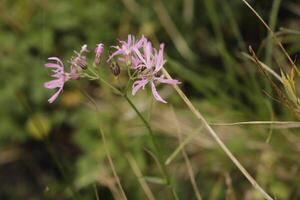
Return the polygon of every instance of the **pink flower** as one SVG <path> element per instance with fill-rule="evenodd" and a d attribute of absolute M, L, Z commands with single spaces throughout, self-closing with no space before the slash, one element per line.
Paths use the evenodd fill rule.
<path fill-rule="evenodd" d="M 55 78 L 56 79 L 44 83 L 44 87 L 48 89 L 53 89 L 58 88 L 58 89 L 48 100 L 49 103 L 53 103 L 57 98 L 62 91 L 64 86 L 64 83 L 70 79 L 71 78 L 69 74 L 64 72 L 64 66 L 62 62 L 59 58 L 55 57 L 51 57 L 47 59 L 51 61 L 51 62 L 45 64 L 46 69 L 47 68 L 51 68 L 53 73 L 55 73 L 50 76 Z"/>
<path fill-rule="evenodd" d="M 114 57 L 120 55 L 123 57 L 119 58 L 119 61 L 126 62 L 132 62 L 131 57 L 133 53 L 141 48 L 146 40 L 146 39 L 143 35 L 140 40 L 136 41 L 135 42 L 135 37 L 131 35 L 128 35 L 127 41 L 119 41 L 120 45 L 118 46 L 113 46 L 116 50 L 109 58 L 107 61 L 108 62 Z"/>
<path fill-rule="evenodd" d="M 159 51 L 153 48 L 151 42 L 147 41 L 145 41 L 143 47 L 143 54 L 138 50 L 135 51 L 135 53 L 139 59 L 139 61 L 135 61 L 137 66 L 134 66 L 135 69 L 139 69 L 140 71 L 139 76 L 138 74 L 139 80 L 134 81 L 132 88 L 132 95 L 135 95 L 140 89 L 144 89 L 147 84 L 150 83 L 152 92 L 153 95 L 156 100 L 163 103 L 167 103 L 158 93 L 156 88 L 155 83 L 161 83 L 173 85 L 181 83 L 178 80 L 170 79 L 165 78 L 161 73 L 160 71 L 165 63 L 166 62 L 163 57 L 164 45 L 165 44 L 161 44 L 160 47 Z"/>
<path fill-rule="evenodd" d="M 101 43 L 97 44 L 97 45 L 95 49 L 95 57 L 94 62 L 97 66 L 100 62 L 100 58 L 104 50 L 104 45 Z"/>

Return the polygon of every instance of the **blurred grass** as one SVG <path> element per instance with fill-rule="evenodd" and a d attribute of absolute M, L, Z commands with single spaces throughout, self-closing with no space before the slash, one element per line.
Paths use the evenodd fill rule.
<path fill-rule="evenodd" d="M 115 38 L 125 38 L 129 32 L 137 35 L 144 34 L 156 43 L 165 42 L 168 62 L 166 66 L 172 75 L 184 82 L 181 86 L 199 109 L 204 112 L 210 122 L 227 122 L 261 120 L 295 120 L 291 112 L 266 95 L 265 91 L 272 96 L 272 89 L 254 64 L 243 58 L 240 53 L 250 45 L 259 51 L 258 56 L 266 59 L 267 63 L 276 71 L 285 64 L 280 53 L 265 29 L 240 0 L 221 1 L 211 0 L 196 1 L 180 0 L 125 0 L 121 1 L 111 0 L 76 0 L 72 1 L 60 0 L 3 0 L 0 4 L 0 106 L 0 199 L 72 199 L 69 181 L 73 182 L 79 192 L 81 199 L 95 199 L 94 183 L 96 184 L 100 199 L 113 199 L 116 195 L 116 185 L 105 154 L 98 128 L 100 122 L 107 136 L 107 144 L 128 199 L 146 199 L 137 177 L 124 153 L 130 153 L 144 176 L 155 178 L 160 175 L 156 164 L 147 151 L 151 146 L 146 130 L 133 112 L 123 100 L 113 94 L 106 87 L 83 81 L 68 84 L 58 102 L 48 106 L 47 99 L 51 93 L 42 88 L 42 83 L 49 79 L 46 70 L 42 67 L 48 56 L 58 56 L 67 60 L 75 49 L 79 49 L 82 44 L 93 45 L 102 40 L 107 47 L 115 42 Z M 270 194 L 278 199 L 300 199 L 299 170 L 299 138 L 297 129 L 273 129 L 269 144 L 267 141 L 270 126 L 236 126 L 234 127 L 216 127 L 216 131 L 237 157 Z M 202 132 L 187 144 L 186 151 L 192 166 L 197 184 L 203 199 L 260 199 L 253 189 L 207 134 Z M 295 11 L 300 5 L 291 0 L 283 1 L 275 0 L 271 2 L 251 1 L 253 6 L 276 32 L 282 27 L 296 31 L 280 31 L 279 37 L 297 63 L 299 59 L 295 58 L 300 49 L 299 24 L 298 16 Z M 169 105 L 154 104 L 149 93 L 141 92 L 132 99 L 141 110 L 150 116 L 152 125 L 163 149 L 165 159 L 170 156 L 178 146 L 176 130 Z M 200 128 L 200 125 L 172 90 L 167 87 L 160 90 L 162 94 L 169 97 L 169 103 L 174 107 L 183 139 Z M 183 157 L 179 154 L 168 167 L 176 185 L 180 199 L 191 199 L 195 198 Z M 71 180 L 66 180 L 45 144 L 35 124 L 34 120 L 39 121 L 47 128 L 49 144 L 54 151 L 53 153 L 66 169 Z M 151 183 L 146 181 L 156 199 L 166 199 L 166 191 L 162 185 Z M 191 19 L 186 20 L 185 6 L 194 5 Z M 96 112 L 93 104 L 82 91 L 87 93 L 97 102 L 100 112 Z M 24 105 L 22 98 L 27 102 L 31 112 Z M 295 6 L 291 10 L 291 2 Z M 120 77 L 121 84 L 124 77 Z"/>

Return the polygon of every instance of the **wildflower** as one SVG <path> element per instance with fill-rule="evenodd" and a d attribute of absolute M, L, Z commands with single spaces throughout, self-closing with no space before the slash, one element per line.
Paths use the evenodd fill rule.
<path fill-rule="evenodd" d="M 136 41 L 135 42 L 135 37 L 131 35 L 128 35 L 127 42 L 125 41 L 119 41 L 120 45 L 118 46 L 113 46 L 113 48 L 117 49 L 109 58 L 107 61 L 108 62 L 114 57 L 118 55 L 122 55 L 124 57 L 119 58 L 119 61 L 125 62 L 128 64 L 132 63 L 132 60 L 131 60 L 133 53 L 141 48 L 146 40 L 146 39 L 143 35 L 140 40 Z"/>
<path fill-rule="evenodd" d="M 97 45 L 95 49 L 95 57 L 94 62 L 97 66 L 100 62 L 100 58 L 102 54 L 104 49 L 104 45 L 101 43 L 97 44 Z"/>
<path fill-rule="evenodd" d="M 163 59 L 164 44 L 161 44 L 158 53 L 156 49 L 152 48 L 152 46 L 151 42 L 146 42 L 144 43 L 143 50 L 143 56 L 139 51 L 135 51 L 136 54 L 139 59 L 140 62 L 141 63 L 134 67 L 140 69 L 140 73 L 138 75 L 138 80 L 137 80 L 133 83 L 132 90 L 132 95 L 135 95 L 141 88 L 144 89 L 147 84 L 150 83 L 152 92 L 153 95 L 156 100 L 163 103 L 167 103 L 158 93 L 156 88 L 155 83 L 161 83 L 173 85 L 181 83 L 178 80 L 165 78 L 164 75 L 159 75 L 161 74 L 161 70 L 166 61 Z"/>
<path fill-rule="evenodd" d="M 62 91 L 64 86 L 65 82 L 69 80 L 71 77 L 69 73 L 65 73 L 64 68 L 64 66 L 62 62 L 59 58 L 55 57 L 51 57 L 47 59 L 51 61 L 51 62 L 45 64 L 46 69 L 47 68 L 51 68 L 54 74 L 50 76 L 56 78 L 56 79 L 44 83 L 44 87 L 48 89 L 51 89 L 58 88 L 58 89 L 48 100 L 49 103 L 53 103 L 57 98 Z"/>

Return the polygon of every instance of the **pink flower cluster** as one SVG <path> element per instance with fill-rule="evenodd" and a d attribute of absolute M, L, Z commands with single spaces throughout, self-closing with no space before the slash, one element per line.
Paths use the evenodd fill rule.
<path fill-rule="evenodd" d="M 158 49 L 153 48 L 152 43 L 147 38 L 143 36 L 137 41 L 134 36 L 128 35 L 127 41 L 120 40 L 118 46 L 111 46 L 116 49 L 107 60 L 108 64 L 113 58 L 117 57 L 117 62 L 124 62 L 127 67 L 134 71 L 132 90 L 132 95 L 135 95 L 140 89 L 144 89 L 147 84 L 150 84 L 151 90 L 153 95 L 156 100 L 163 103 L 167 103 L 158 93 L 156 87 L 157 84 L 166 84 L 173 85 L 181 83 L 178 80 L 166 78 L 161 71 L 166 61 L 164 58 L 164 44 L 160 44 L 160 48 Z M 62 91 L 65 83 L 66 82 L 71 79 L 77 79 L 80 77 L 82 70 L 86 69 L 88 65 L 86 54 L 88 53 L 87 45 L 83 45 L 79 53 L 75 51 L 75 56 L 72 57 L 70 61 L 70 72 L 65 72 L 64 66 L 61 60 L 56 57 L 49 57 L 50 62 L 45 65 L 45 67 L 53 69 L 53 75 L 50 75 L 55 78 L 55 79 L 44 84 L 44 88 L 52 89 L 59 88 L 48 101 L 50 103 L 54 102 Z M 95 52 L 94 64 L 97 65 L 100 63 L 100 58 L 104 51 L 104 45 L 100 43 L 96 45 Z"/>
<path fill-rule="evenodd" d="M 64 83 L 70 79 L 71 78 L 70 73 L 66 73 L 64 69 L 64 66 L 62 62 L 59 58 L 55 57 L 51 57 L 47 59 L 52 62 L 50 62 L 45 64 L 46 69 L 47 68 L 51 68 L 54 74 L 50 76 L 57 79 L 55 79 L 44 83 L 44 87 L 48 89 L 60 88 L 48 99 L 49 104 L 55 101 L 60 93 L 62 92 L 64 85 Z"/>
<path fill-rule="evenodd" d="M 72 79 L 74 80 L 79 78 L 82 70 L 83 69 L 87 68 L 88 63 L 87 60 L 86 53 L 88 52 L 87 45 L 83 45 L 79 53 L 75 51 L 75 56 L 71 57 L 70 64 L 70 72 L 65 72 L 65 68 L 63 63 L 59 58 L 55 57 L 50 57 L 47 59 L 51 62 L 45 64 L 46 69 L 47 68 L 51 68 L 53 73 L 51 76 L 52 77 L 56 79 L 44 83 L 44 87 L 48 89 L 53 89 L 58 88 L 58 89 L 48 100 L 49 103 L 53 103 L 57 98 L 59 95 L 63 90 L 64 85 L 68 80 Z M 102 53 L 103 49 L 103 44 L 99 43 L 101 44 L 98 44 L 95 50 L 95 58 L 94 63 L 96 64 L 100 62 L 100 57 Z"/>
<path fill-rule="evenodd" d="M 136 41 L 134 36 L 128 35 L 127 41 L 119 41 L 119 46 L 113 46 L 116 50 L 110 57 L 108 60 L 109 62 L 114 56 L 119 56 L 118 60 L 124 62 L 131 67 L 131 69 L 135 71 L 137 76 L 133 84 L 132 89 L 132 95 L 135 95 L 140 89 L 144 89 L 147 84 L 149 83 L 151 87 L 152 93 L 155 99 L 160 102 L 167 103 L 158 93 L 156 87 L 156 83 L 161 83 L 173 85 L 181 83 L 177 80 L 164 78 L 166 77 L 162 74 L 161 70 L 166 61 L 164 58 L 164 44 L 160 44 L 160 49 L 158 50 L 152 47 L 152 43 L 148 39 L 143 36 L 138 40 Z"/>

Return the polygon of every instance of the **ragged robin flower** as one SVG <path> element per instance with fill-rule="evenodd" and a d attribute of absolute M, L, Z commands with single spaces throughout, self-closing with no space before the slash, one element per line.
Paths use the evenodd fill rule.
<path fill-rule="evenodd" d="M 45 64 L 46 69 L 47 68 L 51 68 L 53 73 L 51 76 L 52 77 L 56 79 L 44 83 L 44 87 L 48 89 L 53 89 L 58 88 L 58 89 L 48 100 L 49 103 L 53 103 L 57 98 L 59 95 L 63 90 L 64 85 L 66 81 L 70 80 L 72 77 L 70 73 L 66 73 L 64 69 L 64 66 L 62 62 L 59 58 L 55 57 L 50 57 L 47 59 L 51 62 Z"/>
<path fill-rule="evenodd" d="M 131 64 L 134 57 L 134 52 L 142 47 L 144 42 L 145 42 L 146 38 L 143 36 L 138 40 L 136 41 L 134 36 L 130 35 L 128 35 L 127 41 L 120 40 L 119 43 L 120 43 L 119 46 L 111 46 L 117 50 L 113 53 L 111 55 L 108 59 L 107 62 L 109 62 L 112 58 L 116 56 L 120 56 L 118 59 L 118 61 L 124 62 L 128 64 Z"/>
<path fill-rule="evenodd" d="M 113 48 L 117 49 L 110 57 L 108 60 L 109 62 L 113 57 L 117 56 L 119 61 L 125 62 L 130 69 L 134 71 L 134 82 L 132 86 L 132 95 L 135 95 L 140 89 L 144 89 L 147 84 L 149 83 L 151 87 L 152 93 L 156 100 L 163 103 L 167 103 L 158 93 L 156 88 L 156 84 L 159 83 L 169 84 L 172 85 L 181 83 L 177 80 L 165 78 L 162 74 L 161 71 L 166 61 L 163 56 L 164 50 L 164 46 L 162 43 L 158 52 L 154 47 L 153 49 L 152 43 L 145 37 L 143 36 L 138 40 L 136 42 L 134 36 L 128 35 L 127 41 L 120 41 L 120 46 L 113 46 Z"/>
<path fill-rule="evenodd" d="M 140 63 L 138 67 L 136 67 L 139 72 L 137 75 L 137 80 L 133 83 L 132 90 L 132 95 L 135 95 L 140 89 L 144 89 L 147 84 L 150 83 L 152 92 L 153 95 L 156 100 L 163 103 L 167 103 L 158 93 L 156 88 L 156 84 L 154 83 L 161 83 L 173 85 L 181 83 L 177 80 L 173 79 L 167 79 L 163 74 L 162 76 L 161 70 L 166 61 L 163 56 L 164 50 L 164 44 L 161 44 L 160 47 L 159 51 L 153 48 L 151 42 L 147 41 L 144 43 L 143 50 L 143 54 L 139 51 L 135 51 L 136 55 L 140 59 Z"/>

